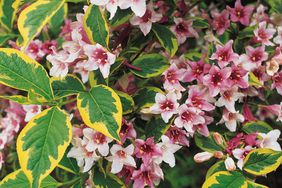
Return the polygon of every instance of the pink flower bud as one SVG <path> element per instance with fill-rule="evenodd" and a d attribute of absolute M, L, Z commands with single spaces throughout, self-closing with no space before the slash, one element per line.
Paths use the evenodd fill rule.
<path fill-rule="evenodd" d="M 225 162 L 225 166 L 228 171 L 232 171 L 236 170 L 236 166 L 234 160 L 232 158 L 228 157 L 226 158 L 224 164 Z"/>
<path fill-rule="evenodd" d="M 194 161 L 198 163 L 201 163 L 208 160 L 212 157 L 213 157 L 213 154 L 208 152 L 199 152 L 201 153 L 197 153 L 194 157 Z"/>
<path fill-rule="evenodd" d="M 223 140 L 221 135 L 217 132 L 216 131 L 213 135 L 213 137 L 215 141 L 218 145 L 222 145 L 223 144 Z"/>
<path fill-rule="evenodd" d="M 219 151 L 217 151 L 213 153 L 213 156 L 216 158 L 220 159 L 224 156 L 223 152 Z"/>

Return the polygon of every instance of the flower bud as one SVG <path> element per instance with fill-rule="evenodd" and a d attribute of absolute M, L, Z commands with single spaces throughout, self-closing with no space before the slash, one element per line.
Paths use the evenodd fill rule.
<path fill-rule="evenodd" d="M 234 160 L 232 158 L 228 157 L 226 158 L 224 164 L 225 162 L 225 166 L 228 171 L 232 171 L 236 170 L 236 166 Z"/>
<path fill-rule="evenodd" d="M 220 159 L 224 156 L 223 152 L 219 151 L 217 151 L 213 153 L 213 156 L 216 158 Z"/>
<path fill-rule="evenodd" d="M 215 141 L 218 145 L 222 145 L 223 144 L 223 140 L 221 135 L 217 132 L 216 131 L 213 135 L 213 137 Z"/>
<path fill-rule="evenodd" d="M 194 161 L 198 163 L 199 163 L 209 160 L 212 156 L 213 158 L 213 154 L 208 152 L 199 152 L 201 153 L 197 153 L 194 157 Z"/>
<path fill-rule="evenodd" d="M 277 60 L 274 58 L 270 59 L 272 60 L 266 62 L 266 71 L 268 75 L 273 76 L 277 71 L 278 73 L 279 68 L 279 64 Z"/>

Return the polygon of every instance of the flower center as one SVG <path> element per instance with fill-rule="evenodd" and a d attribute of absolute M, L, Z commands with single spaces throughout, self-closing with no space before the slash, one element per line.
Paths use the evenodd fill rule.
<path fill-rule="evenodd" d="M 221 83 L 223 80 L 222 76 L 219 72 L 212 75 L 212 81 L 213 85 L 219 86 L 220 84 L 221 86 Z"/>
<path fill-rule="evenodd" d="M 95 133 L 94 138 L 93 137 L 94 142 L 98 144 L 102 144 L 106 142 L 106 137 L 101 133 Z"/>
<path fill-rule="evenodd" d="M 174 105 L 172 101 L 167 100 L 163 102 L 160 106 L 161 109 L 167 111 L 172 110 L 174 107 Z"/>
<path fill-rule="evenodd" d="M 96 59 L 98 64 L 104 65 L 109 62 L 107 60 L 108 58 L 108 56 L 106 52 L 102 49 L 96 49 L 92 56 L 95 60 Z"/>

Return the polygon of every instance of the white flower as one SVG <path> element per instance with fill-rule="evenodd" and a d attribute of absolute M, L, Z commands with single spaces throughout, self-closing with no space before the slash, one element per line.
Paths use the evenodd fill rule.
<path fill-rule="evenodd" d="M 281 151 L 281 147 L 279 143 L 277 141 L 281 133 L 280 130 L 276 129 L 275 129 L 271 131 L 266 134 L 264 133 L 259 133 L 259 135 L 263 138 L 260 144 L 260 147 L 263 148 L 269 148 L 276 151 Z"/>
<path fill-rule="evenodd" d="M 237 121 L 242 122 L 244 121 L 244 116 L 238 113 L 240 112 L 238 111 L 234 113 L 227 111 L 229 110 L 224 109 L 223 111 L 223 115 L 222 118 L 217 124 L 225 123 L 226 127 L 232 132 L 235 132 L 236 130 L 237 125 Z"/>
<path fill-rule="evenodd" d="M 25 118 L 25 122 L 28 122 L 29 121 L 35 116 L 41 112 L 41 106 L 39 105 L 23 105 L 23 108 L 26 113 Z"/>
<path fill-rule="evenodd" d="M 194 161 L 198 163 L 200 163 L 208 160 L 213 157 L 213 153 L 207 152 L 199 152 L 201 153 L 197 153 L 194 157 Z"/>
<path fill-rule="evenodd" d="M 145 14 L 146 10 L 146 0 L 121 0 L 119 3 L 119 7 L 122 9 L 126 9 L 130 7 L 133 12 L 134 12 L 136 16 L 141 17 Z"/>
<path fill-rule="evenodd" d="M 124 165 L 135 167 L 136 167 L 136 164 L 134 159 L 132 156 L 134 151 L 134 147 L 132 144 L 124 148 L 121 146 L 117 144 L 114 144 L 111 149 L 110 151 L 112 155 L 108 157 L 107 156 L 107 160 L 111 161 L 112 163 L 111 169 L 111 173 L 115 174 L 120 172 L 122 169 Z"/>

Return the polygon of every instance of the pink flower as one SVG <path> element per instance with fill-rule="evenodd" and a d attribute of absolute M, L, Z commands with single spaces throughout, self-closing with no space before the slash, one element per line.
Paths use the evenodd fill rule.
<path fill-rule="evenodd" d="M 155 97 L 156 104 L 155 104 L 149 109 L 155 114 L 161 114 L 162 117 L 165 122 L 167 123 L 172 116 L 177 113 L 177 109 L 179 105 L 177 101 L 177 95 L 174 93 L 169 93 L 166 95 L 160 94 L 162 93 L 157 93 Z"/>
<path fill-rule="evenodd" d="M 120 2 L 120 0 L 90 0 L 91 4 L 92 4 L 100 6 L 106 6 L 106 8 L 110 13 L 110 19 L 109 17 L 110 21 L 114 16 L 117 10 L 118 6 Z"/>
<path fill-rule="evenodd" d="M 123 118 L 122 122 L 122 126 L 119 134 L 120 134 L 121 141 L 123 144 L 126 140 L 127 139 L 135 139 L 137 134 L 135 130 L 132 122 L 128 121 L 127 120 Z"/>
<path fill-rule="evenodd" d="M 233 70 L 229 67 L 226 67 L 222 69 L 221 69 L 216 66 L 212 66 L 210 70 L 209 69 L 209 74 L 205 75 L 203 79 L 203 84 L 209 88 L 209 92 L 212 97 L 216 96 L 220 91 L 221 89 L 226 87 L 226 81 L 229 77 L 231 74 L 231 70 Z"/>
<path fill-rule="evenodd" d="M 8 142 L 8 135 L 9 137 L 8 133 L 7 133 L 3 131 L 0 133 L 0 150 L 3 150 Z"/>
<path fill-rule="evenodd" d="M 264 133 L 259 133 L 259 134 L 262 138 L 261 142 L 260 143 L 260 147 L 263 148 L 269 148 L 276 151 L 281 151 L 281 147 L 277 140 L 279 139 L 281 133 L 280 130 L 276 129 L 275 129 L 271 131 L 266 134 Z"/>
<path fill-rule="evenodd" d="M 115 144 L 114 144 L 110 150 L 112 155 L 108 157 L 107 156 L 107 160 L 111 161 L 112 163 L 111 169 L 111 173 L 115 174 L 120 172 L 122 169 L 124 165 L 129 166 L 136 167 L 136 164 L 134 159 L 132 156 L 134 151 L 134 147 L 132 144 L 124 148 L 122 146 Z"/>
<path fill-rule="evenodd" d="M 190 82 L 196 79 L 197 79 L 198 82 L 203 82 L 203 76 L 207 73 L 208 73 L 211 66 L 210 64 L 203 63 L 205 62 L 201 60 L 202 61 L 197 62 L 189 61 L 188 64 L 188 68 L 185 74 L 184 81 L 185 82 Z"/>
<path fill-rule="evenodd" d="M 74 69 L 74 71 L 72 72 L 80 74 L 81 78 L 83 83 L 86 83 L 89 79 L 89 75 L 90 71 L 89 68 L 89 64 L 87 60 L 82 60 L 84 61 L 79 61 L 79 62 L 75 64 Z"/>
<path fill-rule="evenodd" d="M 135 170 L 132 175 L 132 179 L 134 180 L 133 188 L 144 188 L 145 186 L 149 186 L 150 188 L 154 188 L 154 182 L 158 182 L 160 178 L 155 172 L 153 168 L 152 167 L 148 165 L 142 164 L 139 170 Z"/>
<path fill-rule="evenodd" d="M 133 11 L 136 16 L 141 17 L 145 14 L 146 10 L 146 0 L 122 0 L 121 2 L 120 0 L 119 7 L 122 9 L 126 9 L 130 7 L 132 11 Z"/>
<path fill-rule="evenodd" d="M 219 13 L 212 11 L 212 24 L 211 24 L 214 30 L 216 30 L 216 31 L 218 35 L 222 35 L 227 28 L 229 28 L 230 24 L 229 16 L 229 12 L 225 10 L 224 10 L 220 13 Z"/>
<path fill-rule="evenodd" d="M 3 163 L 4 165 L 4 157 L 2 152 L 0 152 L 0 171 L 2 168 Z"/>
<path fill-rule="evenodd" d="M 52 48 L 57 48 L 58 46 L 58 42 L 56 40 L 52 40 L 50 41 L 48 40 L 44 42 L 41 47 L 42 51 L 46 54 L 51 54 L 53 53 Z"/>
<path fill-rule="evenodd" d="M 30 43 L 25 51 L 26 54 L 33 59 L 38 60 L 36 61 L 40 61 L 45 55 L 44 51 L 42 49 L 42 42 L 40 40 L 36 39 L 36 40 L 30 42 Z"/>
<path fill-rule="evenodd" d="M 227 5 L 227 9 L 230 13 L 231 19 L 231 21 L 235 22 L 239 22 L 244 25 L 247 26 L 248 26 L 250 21 L 250 17 L 254 9 L 254 7 L 252 6 L 242 6 L 241 1 L 242 0 L 238 0 L 235 2 L 235 6 L 236 7 L 232 8 L 228 6 Z"/>
<path fill-rule="evenodd" d="M 228 110 L 225 109 L 223 110 L 223 114 L 222 118 L 218 124 L 225 123 L 226 126 L 231 132 L 235 132 L 236 130 L 237 125 L 237 121 L 239 122 L 243 122 L 244 120 L 244 116 L 238 113 L 239 112 L 235 112 L 233 113 L 228 111 Z"/>
<path fill-rule="evenodd" d="M 90 0 L 91 4 L 98 5 L 98 6 L 105 5 L 110 1 L 108 0 Z"/>
<path fill-rule="evenodd" d="M 189 20 L 190 21 L 185 21 L 184 19 L 180 18 L 174 18 L 174 21 L 175 25 L 171 27 L 171 31 L 176 35 L 178 42 L 179 45 L 184 43 L 188 37 L 194 37 L 198 38 L 199 36 L 196 30 L 193 29 L 192 24 L 193 26 L 193 21 Z"/>
<path fill-rule="evenodd" d="M 175 119 L 175 125 L 180 128 L 184 127 L 187 131 L 187 132 L 191 133 L 195 132 L 193 130 L 193 125 L 204 124 L 205 122 L 205 120 L 203 116 L 203 112 L 200 110 L 194 107 L 188 107 L 185 103 L 178 108 L 178 112 L 179 116 Z"/>
<path fill-rule="evenodd" d="M 249 107 L 247 103 L 244 103 L 243 108 L 243 110 L 242 115 L 243 115 L 246 122 L 256 121 L 257 120 L 253 115 L 250 108 Z"/>
<path fill-rule="evenodd" d="M 196 130 L 199 134 L 200 134 L 206 137 L 207 137 L 211 134 L 210 133 L 208 129 L 207 125 L 213 122 L 213 118 L 206 115 L 204 115 L 205 123 L 201 124 L 193 125 L 193 128 L 192 128 L 195 133 Z M 194 133 L 192 132 L 193 133 L 189 133 L 193 136 Z"/>
<path fill-rule="evenodd" d="M 152 23 L 154 23 L 160 21 L 162 17 L 162 15 L 155 12 L 152 6 L 152 4 L 149 4 L 147 7 L 145 14 L 142 17 L 134 16 L 130 19 L 130 22 L 132 25 L 139 26 L 142 32 L 145 36 L 149 33 L 152 27 Z"/>
<path fill-rule="evenodd" d="M 25 122 L 28 122 L 29 121 L 35 116 L 41 112 L 41 106 L 39 105 L 23 105 L 23 108 L 26 113 L 25 118 Z"/>
<path fill-rule="evenodd" d="M 194 157 L 194 161 L 197 163 L 201 163 L 207 161 L 213 157 L 213 153 L 207 152 L 199 152 L 201 153 L 197 153 Z"/>
<path fill-rule="evenodd" d="M 252 21 L 250 25 L 252 26 L 260 23 L 264 21 L 268 21 L 269 19 L 269 17 L 267 13 L 265 13 L 265 10 L 268 8 L 266 7 L 262 4 L 261 4 L 257 7 L 256 11 L 255 15 L 254 13 L 252 17 Z"/>
<path fill-rule="evenodd" d="M 188 138 L 187 140 L 188 135 L 185 131 L 175 126 L 171 126 L 168 130 L 165 135 L 168 136 L 173 143 L 178 144 L 189 147 L 189 143 Z"/>
<path fill-rule="evenodd" d="M 248 75 L 246 70 L 239 66 L 237 66 L 234 64 L 232 64 L 231 69 L 232 67 L 232 71 L 230 76 L 227 80 L 227 85 L 230 87 L 234 86 L 238 86 L 240 88 L 247 88 L 249 86 L 248 79 Z"/>
<path fill-rule="evenodd" d="M 174 64 L 173 64 L 161 75 L 164 75 L 164 89 L 168 91 L 173 92 L 185 91 L 185 90 L 184 86 L 183 88 L 179 81 L 182 80 L 183 76 L 183 75 L 185 71 L 184 69 L 180 69 Z"/>
<path fill-rule="evenodd" d="M 282 123 L 282 102 L 279 103 L 281 104 L 266 105 L 261 106 L 266 110 L 268 110 L 268 112 L 272 113 L 272 114 L 277 116 L 277 121 L 281 121 Z"/>
<path fill-rule="evenodd" d="M 276 88 L 277 92 L 281 95 L 282 95 L 282 71 L 279 71 L 281 72 L 275 74 L 272 78 L 273 82 L 271 86 L 272 89 Z"/>
<path fill-rule="evenodd" d="M 224 46 L 216 45 L 216 52 L 212 54 L 211 58 L 209 59 L 216 60 L 217 60 L 219 65 L 221 68 L 226 66 L 228 63 L 237 61 L 237 60 L 239 57 L 239 55 L 233 52 L 232 46 L 233 42 L 233 40 L 229 40 Z"/>
<path fill-rule="evenodd" d="M 265 21 L 260 23 L 259 22 L 259 27 L 254 30 L 254 32 L 256 39 L 264 45 L 269 46 L 274 46 L 274 44 L 269 40 L 272 39 L 274 34 L 275 34 L 276 30 L 271 28 L 266 29 L 266 23 Z"/>
<path fill-rule="evenodd" d="M 275 43 L 280 45 L 281 47 L 282 45 L 282 26 L 279 26 L 277 30 L 278 32 L 277 36 L 272 40 L 275 42 Z"/>
<path fill-rule="evenodd" d="M 115 55 L 109 52 L 103 47 L 99 44 L 98 43 L 95 45 L 89 45 L 87 44 L 83 46 L 85 54 L 88 56 L 89 65 L 88 70 L 96 70 L 99 68 L 104 78 L 106 78 L 109 76 L 110 70 L 110 66 L 115 63 L 116 57 Z"/>
<path fill-rule="evenodd" d="M 237 148 L 232 151 L 233 156 L 237 159 L 238 159 L 237 164 L 238 168 L 242 170 L 243 168 L 243 161 L 246 156 L 253 148 L 251 146 L 247 146 L 244 148 Z"/>
<path fill-rule="evenodd" d="M 234 161 L 231 157 L 227 157 L 224 162 L 225 166 L 225 167 L 228 171 L 232 171 L 236 170 L 236 166 Z"/>
<path fill-rule="evenodd" d="M 151 161 L 153 157 L 158 157 L 162 155 L 162 152 L 157 146 L 154 142 L 154 138 L 152 137 L 149 138 L 148 137 L 146 141 L 140 139 L 136 139 L 136 143 L 135 154 L 137 158 L 142 158 L 142 161 L 147 164 L 149 164 Z"/>
<path fill-rule="evenodd" d="M 215 107 L 207 101 L 209 101 L 211 100 L 209 96 L 207 96 L 206 91 L 206 90 L 195 85 L 191 86 L 190 85 L 188 96 L 188 98 L 185 103 L 188 105 L 188 106 L 197 108 L 201 110 L 207 111 L 211 111 L 215 109 Z"/>
<path fill-rule="evenodd" d="M 254 48 L 250 46 L 247 46 L 246 49 L 246 54 L 242 54 L 239 59 L 240 62 L 242 62 L 243 68 L 249 71 L 250 71 L 257 67 L 261 65 L 262 62 L 267 60 L 268 56 L 268 54 L 269 53 L 265 52 L 265 46 L 262 46 Z"/>

